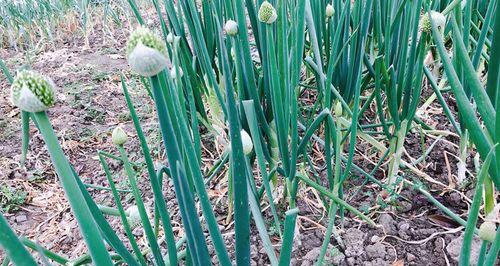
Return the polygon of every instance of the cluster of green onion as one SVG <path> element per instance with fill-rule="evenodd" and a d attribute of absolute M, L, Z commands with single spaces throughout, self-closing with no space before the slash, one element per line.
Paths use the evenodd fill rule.
<path fill-rule="evenodd" d="M 250 265 L 250 223 L 254 223 L 271 265 L 290 265 L 294 240 L 297 236 L 297 195 L 301 184 L 316 190 L 328 213 L 326 230 L 317 264 L 322 265 L 332 237 L 342 242 L 335 225 L 344 222 L 347 211 L 372 227 L 377 225 L 372 219 L 347 202 L 344 189 L 346 182 L 358 175 L 387 191 L 390 199 L 399 197 L 398 191 L 404 187 L 416 190 L 465 228 L 460 265 L 469 265 L 471 239 L 476 233 L 483 241 L 478 265 L 494 265 L 500 246 L 500 237 L 496 227 L 495 191 L 499 188 L 499 99 L 500 17 L 492 15 L 496 7 L 493 0 L 473 19 L 471 6 L 481 7 L 480 1 L 468 1 L 462 8 L 457 1 L 373 1 L 256 1 L 202 1 L 201 13 L 195 0 L 165 1 L 166 19 L 157 1 L 153 1 L 160 23 L 162 37 L 146 27 L 134 0 L 129 0 L 140 26 L 131 33 L 126 48 L 128 62 L 133 72 L 148 80 L 169 166 L 155 164 L 122 75 L 122 88 L 141 147 L 154 200 L 154 218 L 145 206 L 137 183 L 138 175 L 125 149 L 128 137 L 121 126 L 113 130 L 111 139 L 119 154 L 98 152 L 116 207 L 97 206 L 62 151 L 45 111 L 55 104 L 56 96 L 53 81 L 33 71 L 22 71 L 12 80 L 11 101 L 21 109 L 25 135 L 31 118 L 41 132 L 89 250 L 89 255 L 72 261 L 48 252 L 42 253 L 56 261 L 76 265 L 91 262 L 97 265 L 124 263 L 128 265 L 176 265 L 183 259 L 195 265 L 209 265 L 212 261 L 208 246 L 213 245 L 218 263 L 225 266 L 233 263 L 207 191 L 207 185 L 228 162 L 229 214 L 234 221 L 234 254 L 236 265 Z M 402 169 L 422 175 L 413 162 L 404 161 L 404 143 L 409 132 L 418 127 L 434 131 L 417 116 L 424 76 L 428 79 L 435 95 L 458 135 L 467 142 L 469 135 L 483 162 L 478 169 L 475 193 L 466 221 L 435 199 L 427 190 L 410 179 Z M 227 126 L 230 144 L 209 174 L 202 172 L 202 144 L 199 129 L 200 121 L 219 135 Z M 439 54 L 450 90 L 456 98 L 460 115 L 458 123 L 454 118 L 433 75 L 423 62 L 430 50 Z M 14 263 L 36 265 L 34 260 L 1 216 L 0 223 L 3 235 L 0 242 Z M 175 236 L 163 192 L 163 176 L 172 179 L 185 233 L 183 237 Z M 360 139 L 372 146 L 377 153 L 384 154 L 369 173 L 355 162 L 356 145 Z M 118 160 L 123 164 L 131 190 L 117 189 L 107 160 Z M 132 252 L 118 237 L 103 215 L 120 216 Z M 318 145 L 322 146 L 324 154 L 325 186 L 311 152 Z M 142 249 L 131 231 L 141 225 L 146 237 L 146 247 Z M 311 91 L 318 97 L 313 106 L 305 105 L 298 96 Z M 476 73 L 480 64 L 488 64 L 488 78 L 485 85 Z M 132 193 L 134 205 L 125 210 L 119 193 Z M 386 161 L 388 165 L 386 183 L 374 177 L 374 173 L 382 168 Z M 455 54 L 450 58 L 443 40 L 450 37 Z M 477 230 L 477 222 L 483 200 L 486 219 Z M 265 220 L 262 204 L 268 204 L 273 221 Z M 247 12 L 255 39 L 251 43 L 247 22 Z M 284 190 L 284 201 L 274 198 L 278 189 Z M 162 234 L 167 248 L 166 256 L 159 242 Z M 365 112 L 373 106 L 376 112 L 374 118 Z M 270 237 L 270 223 L 278 235 Z M 485 45 L 492 49 L 489 55 L 482 50 Z M 259 187 L 255 181 L 256 172 L 261 178 Z M 472 25 L 476 26 L 475 34 L 469 34 Z M 361 123 L 363 118 L 371 122 L 367 125 Z M 472 97 L 478 112 L 471 104 Z M 461 27 L 467 30 L 463 37 Z M 197 212 L 199 205 L 203 218 Z M 463 7 L 464 17 L 459 15 Z"/>

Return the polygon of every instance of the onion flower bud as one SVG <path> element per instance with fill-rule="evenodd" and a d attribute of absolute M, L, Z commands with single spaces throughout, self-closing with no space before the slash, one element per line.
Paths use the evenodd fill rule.
<path fill-rule="evenodd" d="M 128 217 L 128 221 L 131 227 L 134 228 L 141 224 L 141 220 L 139 210 L 137 206 L 135 205 L 131 206 L 125 211 L 125 213 Z"/>
<path fill-rule="evenodd" d="M 179 72 L 178 74 L 180 75 L 177 75 L 177 72 L 176 67 L 172 67 L 170 71 L 170 75 L 172 79 L 176 79 L 177 77 L 182 78 L 183 76 L 183 72 L 181 68 L 179 68 Z"/>
<path fill-rule="evenodd" d="M 277 13 L 275 9 L 272 5 L 272 4 L 267 1 L 264 1 L 261 5 L 259 10 L 258 13 L 258 18 L 261 22 L 269 24 L 271 24 L 275 22 L 277 18 Z"/>
<path fill-rule="evenodd" d="M 496 235 L 496 226 L 495 222 L 490 221 L 486 221 L 480 226 L 479 231 L 479 236 L 481 240 L 483 240 L 488 241 L 493 243 L 495 239 Z"/>
<path fill-rule="evenodd" d="M 235 36 L 238 32 L 238 23 L 233 20 L 228 20 L 225 24 L 224 28 L 225 30 L 227 35 L 231 36 Z"/>
<path fill-rule="evenodd" d="M 52 80 L 34 71 L 22 70 L 17 75 L 11 86 L 11 100 L 14 105 L 27 112 L 41 112 L 47 110 L 55 104 L 55 86 Z"/>
<path fill-rule="evenodd" d="M 334 111 L 336 117 L 341 117 L 343 112 L 343 110 L 341 102 L 340 101 L 336 103 Z"/>
<path fill-rule="evenodd" d="M 253 150 L 253 144 L 252 140 L 250 136 L 245 130 L 241 130 L 241 137 L 242 141 L 243 149 L 245 155 L 249 155 Z"/>
<path fill-rule="evenodd" d="M 166 40 L 167 42 L 171 44 L 174 42 L 174 34 L 171 32 L 167 35 Z"/>
<path fill-rule="evenodd" d="M 333 16 L 334 14 L 334 7 L 330 4 L 329 3 L 326 7 L 325 14 L 327 18 L 329 18 Z"/>
<path fill-rule="evenodd" d="M 156 35 L 148 29 L 143 27 L 140 27 L 131 34 L 127 44 L 127 59 L 133 71 L 143 76 L 149 77 L 157 75 L 160 72 L 167 66 L 167 50 L 165 45 L 161 38 Z"/>
<path fill-rule="evenodd" d="M 114 145 L 121 146 L 126 143 L 127 139 L 127 135 L 125 131 L 119 126 L 118 126 L 113 130 L 112 135 L 112 142 Z"/>
<path fill-rule="evenodd" d="M 442 14 L 438 12 L 434 11 L 430 11 L 430 15 L 432 20 L 435 24 L 438 30 L 442 31 L 443 33 L 444 29 L 446 22 L 446 17 Z M 429 19 L 429 13 L 425 13 L 421 18 L 419 27 L 422 32 L 431 33 L 432 31 L 431 21 Z"/>

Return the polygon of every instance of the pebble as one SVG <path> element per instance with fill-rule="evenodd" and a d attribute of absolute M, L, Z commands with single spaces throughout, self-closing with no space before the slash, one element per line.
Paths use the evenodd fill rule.
<path fill-rule="evenodd" d="M 407 231 L 410 227 L 410 224 L 405 222 L 402 222 L 398 224 L 399 229 L 403 231 Z"/>
<path fill-rule="evenodd" d="M 450 256 L 454 261 L 458 262 L 461 253 L 461 249 L 463 240 L 463 233 L 461 236 L 456 238 L 449 243 L 446 247 L 446 250 Z M 471 249 L 470 264 L 473 265 L 477 264 L 477 262 L 479 255 L 482 241 L 476 236 L 475 235 L 471 244 Z"/>
<path fill-rule="evenodd" d="M 382 238 L 380 236 L 374 235 L 373 235 L 370 240 L 372 243 L 380 242 L 378 241 Z"/>
<path fill-rule="evenodd" d="M 406 258 L 408 262 L 411 262 L 415 260 L 416 259 L 415 255 L 411 254 L 412 253 L 407 253 L 407 254 Z"/>
<path fill-rule="evenodd" d="M 384 213 L 385 214 L 381 214 L 379 218 L 379 222 L 383 227 L 384 228 L 386 233 L 389 234 L 394 234 L 396 233 L 396 229 L 394 224 L 395 222 L 391 215 Z"/>
<path fill-rule="evenodd" d="M 355 228 L 351 228 L 346 231 L 346 232 L 344 236 L 344 243 L 346 247 L 345 251 L 345 255 L 348 257 L 353 257 L 360 256 L 364 251 L 364 241 L 366 234 L 360 230 Z"/>
<path fill-rule="evenodd" d="M 25 215 L 17 215 L 15 219 L 17 223 L 19 223 L 27 221 L 27 216 Z"/>
<path fill-rule="evenodd" d="M 373 259 L 378 258 L 385 258 L 385 257 L 387 253 L 384 244 L 380 243 L 374 243 L 376 244 L 366 246 L 365 249 L 366 254 L 369 258 Z"/>

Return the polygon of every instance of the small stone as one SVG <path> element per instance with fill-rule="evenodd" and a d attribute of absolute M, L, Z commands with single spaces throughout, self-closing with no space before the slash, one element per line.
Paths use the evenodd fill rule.
<path fill-rule="evenodd" d="M 330 243 L 327 250 L 327 252 L 325 255 L 323 263 L 326 265 L 338 265 L 345 260 L 345 255 L 332 245 Z M 308 252 L 302 259 L 302 266 L 310 266 L 315 265 L 319 256 L 321 252 L 321 247 L 316 247 Z M 295 264 L 290 264 L 293 265 Z"/>
<path fill-rule="evenodd" d="M 402 222 L 398 224 L 398 226 L 399 230 L 406 231 L 410 228 L 410 224 L 405 222 Z"/>
<path fill-rule="evenodd" d="M 401 222 L 398 224 L 399 232 L 398 230 L 398 235 L 403 239 L 408 239 L 411 237 L 408 234 L 410 228 L 410 224 L 405 222 Z"/>
<path fill-rule="evenodd" d="M 362 264 L 365 266 L 387 266 L 391 265 L 390 263 L 380 258 L 377 258 L 377 259 L 370 261 L 366 261 Z"/>
<path fill-rule="evenodd" d="M 379 258 L 385 258 L 386 254 L 387 254 L 385 246 L 381 243 L 376 243 L 373 245 L 369 245 L 365 247 L 365 251 L 367 256 L 372 259 Z"/>
<path fill-rule="evenodd" d="M 415 260 L 416 259 L 415 255 L 411 254 L 412 253 L 407 253 L 407 254 L 406 258 L 408 262 L 411 262 Z"/>
<path fill-rule="evenodd" d="M 382 238 L 376 235 L 373 235 L 370 240 L 373 244 L 374 243 L 379 242 L 379 240 Z"/>
<path fill-rule="evenodd" d="M 463 240 L 463 234 L 459 237 L 454 239 L 447 245 L 446 250 L 450 256 L 454 261 L 458 262 L 460 257 L 462 244 Z M 469 261 L 471 265 L 476 265 L 479 255 L 482 241 L 476 236 L 475 235 L 471 243 L 471 248 L 470 259 Z"/>
<path fill-rule="evenodd" d="M 403 201 L 399 202 L 399 211 L 403 212 L 403 213 L 411 211 L 413 208 L 413 207 L 412 203 L 406 201 Z"/>
<path fill-rule="evenodd" d="M 457 192 L 454 192 L 450 193 L 448 202 L 455 205 L 456 206 L 460 206 L 460 205 L 463 201 L 461 195 Z"/>
<path fill-rule="evenodd" d="M 17 223 L 19 223 L 27 221 L 27 219 L 26 215 L 17 215 L 15 219 Z"/>
<path fill-rule="evenodd" d="M 348 265 L 354 265 L 356 261 L 355 258 L 351 257 L 346 259 L 348 260 L 347 261 Z"/>
<path fill-rule="evenodd" d="M 360 256 L 364 251 L 364 242 L 366 234 L 360 230 L 355 228 L 351 228 L 346 231 L 346 232 L 343 237 L 344 237 L 344 243 L 346 247 L 345 254 L 347 257 L 351 257 Z"/>
<path fill-rule="evenodd" d="M 389 234 L 395 234 L 396 232 L 396 228 L 394 224 L 395 222 L 391 215 L 384 213 L 385 214 L 381 214 L 379 218 L 379 222 L 383 227 L 386 233 Z"/>

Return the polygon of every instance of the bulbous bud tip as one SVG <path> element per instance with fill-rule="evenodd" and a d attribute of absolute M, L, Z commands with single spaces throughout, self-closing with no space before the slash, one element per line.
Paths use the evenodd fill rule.
<path fill-rule="evenodd" d="M 171 32 L 167 35 L 166 40 L 167 42 L 171 44 L 174 42 L 174 37 L 175 37 L 173 33 Z"/>
<path fill-rule="evenodd" d="M 127 136 L 126 132 L 119 126 L 118 126 L 113 130 L 112 135 L 112 141 L 114 145 L 121 146 L 126 143 L 128 137 Z"/>
<path fill-rule="evenodd" d="M 238 32 L 238 23 L 233 20 L 228 20 L 225 25 L 224 28 L 226 32 L 227 35 L 231 36 L 235 36 Z"/>
<path fill-rule="evenodd" d="M 182 78 L 183 76 L 183 72 L 181 68 L 177 69 L 179 70 L 179 72 L 177 76 L 177 71 L 175 67 L 172 67 L 170 71 L 170 75 L 172 79 L 176 79 L 177 77 Z"/>
<path fill-rule="evenodd" d="M 23 70 L 18 73 L 11 86 L 11 100 L 13 104 L 21 109 L 21 110 L 29 112 L 41 112 L 47 110 L 55 104 L 55 86 L 51 79 L 33 71 Z"/>
<path fill-rule="evenodd" d="M 264 1 L 261 5 L 259 10 L 258 13 L 258 17 L 260 21 L 264 23 L 271 24 L 275 22 L 277 18 L 277 13 L 275 9 L 272 5 L 272 4 L 267 1 Z"/>
<path fill-rule="evenodd" d="M 335 111 L 335 116 L 340 117 L 342 116 L 343 110 L 341 102 L 339 102 L 341 101 L 337 102 L 335 108 L 334 113 Z"/>
<path fill-rule="evenodd" d="M 443 33 L 446 22 L 446 17 L 442 14 L 438 12 L 434 11 L 430 11 L 429 13 L 426 13 L 422 15 L 420 21 L 419 28 L 422 32 L 431 33 L 432 29 L 431 22 L 429 18 L 429 14 L 436 27 Z"/>
<path fill-rule="evenodd" d="M 486 221 L 480 226 L 479 231 L 479 235 L 480 239 L 491 242 L 494 242 L 496 235 L 496 225 L 494 222 L 490 221 Z"/>
<path fill-rule="evenodd" d="M 250 136 L 245 130 L 241 130 L 241 137 L 242 141 L 243 149 L 245 155 L 249 155 L 253 150 L 253 144 L 252 140 Z"/>
<path fill-rule="evenodd" d="M 334 14 L 334 7 L 330 4 L 329 3 L 326 7 L 325 13 L 327 18 L 329 18 L 333 16 Z"/>
<path fill-rule="evenodd" d="M 167 50 L 165 45 L 161 38 L 156 35 L 148 29 L 143 27 L 138 27 L 131 35 L 127 44 L 127 57 L 129 64 L 134 71 L 140 75 L 148 77 L 156 75 L 166 67 L 167 63 Z"/>
<path fill-rule="evenodd" d="M 131 227 L 134 228 L 138 226 L 141 222 L 141 220 L 139 210 L 137 206 L 135 205 L 128 207 L 127 209 L 125 212 L 125 213 L 128 217 L 128 221 Z"/>

